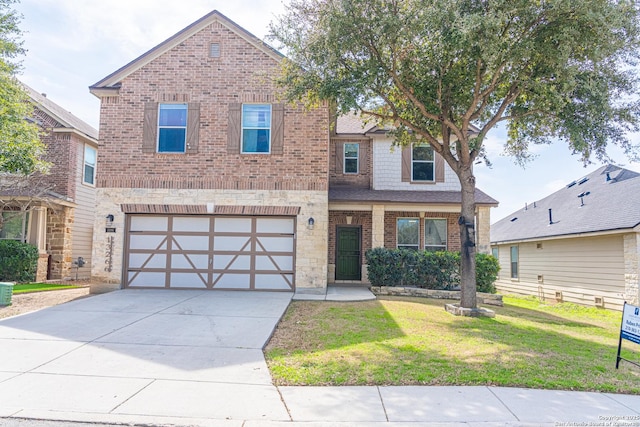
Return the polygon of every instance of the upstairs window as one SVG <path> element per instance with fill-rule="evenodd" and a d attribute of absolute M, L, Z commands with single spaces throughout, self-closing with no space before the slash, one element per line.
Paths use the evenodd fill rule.
<path fill-rule="evenodd" d="M 241 153 L 270 153 L 271 131 L 271 105 L 249 104 L 242 105 L 242 137 L 241 135 L 242 146 Z"/>
<path fill-rule="evenodd" d="M 435 168 L 434 161 L 434 153 L 432 147 L 425 145 L 413 145 L 411 153 L 412 154 L 411 163 L 412 172 L 411 179 L 412 181 L 425 182 L 434 182 L 434 172 Z"/>
<path fill-rule="evenodd" d="M 186 148 L 187 128 L 187 114 L 188 108 L 187 104 L 159 104 L 158 125 L 158 139 L 157 152 L 162 153 L 184 153 Z"/>
<path fill-rule="evenodd" d="M 355 143 L 344 143 L 344 164 L 343 166 L 344 174 L 359 174 L 359 144 Z"/>
<path fill-rule="evenodd" d="M 84 184 L 95 185 L 96 162 L 97 152 L 95 148 L 85 144 L 84 151 L 84 161 L 83 180 Z"/>
<path fill-rule="evenodd" d="M 420 218 L 397 218 L 397 249 L 403 249 L 418 250 L 420 245 L 419 241 L 420 237 Z"/>
<path fill-rule="evenodd" d="M 430 251 L 447 251 L 447 219 L 425 219 L 425 250 Z"/>

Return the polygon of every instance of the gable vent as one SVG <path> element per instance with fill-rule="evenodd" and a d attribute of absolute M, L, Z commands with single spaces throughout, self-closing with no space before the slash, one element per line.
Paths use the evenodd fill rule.
<path fill-rule="evenodd" d="M 209 57 L 214 58 L 219 58 L 220 56 L 220 44 L 218 43 L 212 43 L 210 44 Z"/>

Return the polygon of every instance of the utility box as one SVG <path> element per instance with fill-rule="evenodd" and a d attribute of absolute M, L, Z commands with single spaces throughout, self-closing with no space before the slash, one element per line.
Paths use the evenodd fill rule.
<path fill-rule="evenodd" d="M 13 289 L 14 283 L 0 282 L 0 306 L 4 306 L 11 305 Z"/>

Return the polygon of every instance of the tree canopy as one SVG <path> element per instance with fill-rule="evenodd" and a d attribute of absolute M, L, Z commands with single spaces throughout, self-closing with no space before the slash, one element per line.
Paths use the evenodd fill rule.
<path fill-rule="evenodd" d="M 7 173 L 25 175 L 29 175 L 35 172 L 43 172 L 47 170 L 47 163 L 41 160 L 46 150 L 39 138 L 39 128 L 29 120 L 32 116 L 33 108 L 29 101 L 29 96 L 16 78 L 20 64 L 16 59 L 24 53 L 20 39 L 19 16 L 12 6 L 17 1 L 13 0 L 0 0 L 0 173 Z"/>
<path fill-rule="evenodd" d="M 637 96 L 638 82 L 636 63 L 639 53 L 638 2 L 630 0 L 291 0 L 288 11 L 271 24 L 271 37 L 280 43 L 289 59 L 283 62 L 283 72 L 277 79 L 288 99 L 312 103 L 328 99 L 341 114 L 357 110 L 365 117 L 393 124 L 397 143 L 402 146 L 415 142 L 427 143 L 446 160 L 461 181 L 462 299 L 462 307 L 475 307 L 475 274 L 473 233 L 467 233 L 475 211 L 473 163 L 484 158 L 483 142 L 488 132 L 503 121 L 509 133 L 504 150 L 520 161 L 527 160 L 530 145 L 562 140 L 587 163 L 592 158 L 606 161 L 608 144 L 618 145 L 630 156 L 635 156 L 635 146 L 629 138 L 630 133 L 638 130 L 640 107 Z"/>

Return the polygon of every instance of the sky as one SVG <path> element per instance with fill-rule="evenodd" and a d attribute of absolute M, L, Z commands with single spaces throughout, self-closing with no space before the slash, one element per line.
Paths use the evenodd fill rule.
<path fill-rule="evenodd" d="M 206 14 L 216 9 L 259 38 L 266 37 L 269 23 L 286 10 L 286 0 L 188 0 L 180 2 L 165 0 L 23 0 L 15 7 L 23 16 L 20 26 L 25 33 L 23 39 L 27 53 L 23 60 L 22 81 L 97 129 L 99 128 L 99 100 L 89 93 L 88 87 L 152 48 Z M 563 143 L 533 147 L 536 158 L 524 168 L 516 164 L 512 158 L 502 155 L 505 134 L 504 129 L 496 129 L 490 133 L 485 143 L 492 168 L 477 164 L 475 171 L 477 187 L 500 202 L 499 207 L 491 210 L 492 223 L 558 190 L 601 166 L 597 161 L 585 168 L 578 156 L 572 154 Z M 630 163 L 618 149 L 609 152 L 616 164 L 640 172 L 640 163 Z"/>

